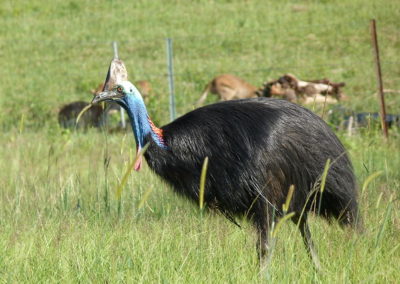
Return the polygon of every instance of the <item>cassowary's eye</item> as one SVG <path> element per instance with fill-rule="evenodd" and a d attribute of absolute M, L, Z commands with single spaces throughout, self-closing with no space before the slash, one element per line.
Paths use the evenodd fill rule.
<path fill-rule="evenodd" d="M 117 87 L 117 91 L 118 93 L 122 93 L 122 87 Z"/>

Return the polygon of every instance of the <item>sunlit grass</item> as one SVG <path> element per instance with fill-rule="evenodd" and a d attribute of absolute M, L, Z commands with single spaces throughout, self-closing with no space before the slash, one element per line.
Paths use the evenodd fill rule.
<path fill-rule="evenodd" d="M 154 123 L 161 125 L 169 121 L 165 37 L 173 38 L 177 115 L 190 111 L 209 80 L 219 73 L 233 73 L 256 85 L 289 72 L 305 79 L 327 78 L 346 82 L 345 93 L 351 99 L 343 105 L 359 111 L 378 111 L 376 88 L 368 27 L 370 18 L 377 18 L 385 88 L 399 90 L 399 39 L 398 2 L 389 0 L 383 2 L 363 1 L 193 1 L 189 3 L 180 1 L 50 1 L 34 0 L 29 2 L 3 1 L 0 6 L 0 171 L 0 283 L 76 282 L 183 283 L 259 283 L 267 279 L 260 271 L 255 247 L 256 237 L 252 224 L 239 218 L 241 229 L 212 211 L 199 210 L 199 205 L 178 196 L 145 166 L 139 173 L 127 171 L 136 157 L 132 133 L 111 134 L 94 130 L 83 132 L 60 129 L 57 123 L 57 112 L 62 104 L 76 100 L 91 100 L 91 90 L 104 81 L 108 65 L 113 55 L 111 41 L 118 41 L 119 56 L 125 61 L 131 81 L 146 79 L 153 85 L 154 95 L 149 98 L 148 109 Z M 323 269 L 321 274 L 314 270 L 296 226 L 283 220 L 276 228 L 273 255 L 268 267 L 268 280 L 277 283 L 396 283 L 400 275 L 400 220 L 399 209 L 400 175 L 399 130 L 391 129 L 389 142 L 384 140 L 379 129 L 370 127 L 349 136 L 338 130 L 338 135 L 350 153 L 360 190 L 360 208 L 365 230 L 362 234 L 342 229 L 334 222 L 330 224 L 312 215 L 309 223 Z M 388 113 L 398 112 L 400 100 L 396 94 L 387 94 Z M 327 111 L 314 107 L 319 115 Z M 208 103 L 217 99 L 210 95 Z"/>
<path fill-rule="evenodd" d="M 238 220 L 242 228 L 238 228 L 221 216 L 209 211 L 199 215 L 198 205 L 176 195 L 145 166 L 140 173 L 132 172 L 118 201 L 115 191 L 125 171 L 133 159 L 130 154 L 132 146 L 129 139 L 121 144 L 122 135 L 113 135 L 106 137 L 101 133 L 94 131 L 84 134 L 77 133 L 54 136 L 42 131 L 36 132 L 15 130 L 1 137 L 1 157 L 10 163 L 0 165 L 1 204 L 0 213 L 0 248 L 3 253 L 0 262 L 2 279 L 13 281 L 117 281 L 157 282 L 161 281 L 184 282 L 212 281 L 217 278 L 222 282 L 257 282 L 266 274 L 260 274 L 255 247 L 256 235 L 252 225 L 243 219 Z M 349 139 L 355 140 L 358 146 L 350 152 L 355 164 L 360 186 L 364 191 L 361 197 L 361 208 L 365 231 L 362 235 L 347 229 L 343 231 L 336 222 L 330 225 L 321 219 L 311 216 L 310 224 L 324 272 L 316 275 L 297 228 L 289 222 L 282 222 L 275 232 L 276 242 L 268 271 L 271 281 L 294 281 L 307 282 L 316 280 L 326 282 L 395 281 L 398 275 L 395 263 L 399 260 L 399 175 L 394 169 L 399 166 L 399 152 L 393 152 L 395 145 L 383 145 L 374 147 L 377 154 L 365 146 L 372 143 L 379 143 L 381 137 L 365 139 L 360 136 L 342 137 L 345 142 Z M 365 166 L 375 159 L 374 170 L 381 168 L 383 175 L 368 174 L 364 177 Z M 107 156 L 109 161 L 108 168 L 103 164 Z"/>

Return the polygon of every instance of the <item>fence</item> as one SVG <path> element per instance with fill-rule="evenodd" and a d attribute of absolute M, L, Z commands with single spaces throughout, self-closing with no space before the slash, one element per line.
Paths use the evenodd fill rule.
<path fill-rule="evenodd" d="M 149 104 L 149 110 L 157 122 L 165 122 L 190 110 L 207 83 L 215 76 L 222 73 L 231 73 L 243 78 L 256 86 L 260 86 L 264 81 L 277 78 L 285 73 L 292 73 L 303 79 L 313 79 L 328 78 L 334 81 L 346 81 L 345 93 L 351 98 L 351 107 L 357 110 L 370 111 L 377 111 L 376 83 L 367 21 L 363 26 L 358 23 L 343 23 L 344 35 L 339 31 L 326 36 L 326 32 L 334 27 L 338 29 L 337 25 L 314 26 L 310 25 L 306 27 L 294 26 L 293 30 L 283 32 L 280 28 L 242 31 L 234 34 L 218 31 L 200 35 L 174 37 L 169 47 L 173 57 L 173 76 L 167 63 L 172 64 L 172 57 L 166 57 L 166 38 L 118 40 L 120 58 L 125 61 L 131 81 L 146 79 L 153 85 L 155 96 Z M 34 109 L 33 119 L 44 119 L 35 111 L 42 111 L 52 114 L 59 104 L 78 99 L 90 99 L 89 91 L 104 80 L 105 74 L 112 55 L 111 43 L 89 39 L 85 40 L 51 40 L 38 42 L 20 39 L 12 43 L 0 42 L 2 53 L 0 57 L 3 68 L 0 72 L 3 92 L 6 93 L 13 88 L 21 93 L 15 100 L 26 106 L 24 110 Z M 385 88 L 400 89 L 400 83 L 393 74 L 399 73 L 399 61 L 393 61 L 386 54 L 391 55 L 395 53 L 396 47 L 390 40 L 391 35 L 380 34 Z M 398 97 L 392 96 L 388 98 L 388 112 L 392 112 L 399 108 L 400 102 Z M 176 115 L 169 105 L 171 91 L 175 93 Z M 7 60 L 19 54 L 30 54 L 17 60 Z M 15 70 L 15 77 L 5 76 L 6 70 Z M 17 119 L 21 114 L 13 115 L 11 108 L 6 109 L 12 118 Z M 15 84 L 15 78 L 19 78 L 19 85 Z M 45 99 L 47 106 L 40 106 Z"/>

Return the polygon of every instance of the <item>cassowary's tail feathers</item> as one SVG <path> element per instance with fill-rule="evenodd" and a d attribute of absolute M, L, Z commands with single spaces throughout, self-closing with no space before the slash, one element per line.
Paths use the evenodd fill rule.
<path fill-rule="evenodd" d="M 333 218 L 337 220 L 341 226 L 348 226 L 353 228 L 359 231 L 363 231 L 362 221 L 359 210 L 357 201 L 355 197 L 349 197 L 345 198 L 341 196 L 336 195 L 325 192 L 321 205 L 321 209 L 319 214 L 328 219 L 332 219 Z"/>

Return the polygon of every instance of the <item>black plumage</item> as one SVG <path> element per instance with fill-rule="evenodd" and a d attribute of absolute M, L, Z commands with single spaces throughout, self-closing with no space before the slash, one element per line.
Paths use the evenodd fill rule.
<path fill-rule="evenodd" d="M 297 105 L 281 100 L 259 98 L 245 100 L 222 102 L 197 109 L 162 127 L 164 139 L 169 149 L 162 149 L 148 136 L 150 145 L 145 154 L 145 158 L 152 169 L 169 183 L 180 193 L 196 201 L 198 200 L 201 167 L 205 157 L 209 157 L 205 194 L 205 199 L 208 204 L 230 214 L 244 214 L 253 220 L 261 236 L 261 255 L 265 254 L 270 227 L 274 216 L 279 217 L 282 213 L 282 205 L 286 199 L 289 187 L 293 184 L 295 189 L 289 212 L 295 212 L 294 222 L 298 222 L 308 248 L 313 250 L 306 221 L 308 211 L 317 207 L 321 216 L 337 218 L 341 224 L 354 224 L 358 213 L 356 183 L 351 163 L 343 146 L 336 136 L 323 120 L 310 111 Z M 329 158 L 333 162 L 328 172 L 325 189 L 321 198 L 318 186 L 325 164 Z M 306 208 L 301 219 L 299 214 Z M 322 204 L 314 207 L 316 201 Z"/>
<path fill-rule="evenodd" d="M 292 220 L 298 224 L 308 251 L 317 267 L 319 264 L 307 223 L 307 215 L 310 210 L 328 219 L 334 218 L 344 225 L 356 225 L 358 215 L 357 188 L 352 166 L 345 149 L 337 137 L 324 121 L 312 112 L 300 106 L 287 101 L 265 98 L 248 99 L 222 102 L 197 109 L 158 129 L 150 122 L 139 92 L 127 81 L 113 91 L 100 94 L 94 101 L 108 100 L 113 99 L 126 108 L 131 119 L 136 141 L 140 150 L 144 144 L 150 143 L 144 155 L 150 168 L 171 185 L 179 193 L 197 202 L 199 198 L 199 187 L 201 171 L 205 157 L 209 157 L 209 164 L 206 178 L 205 201 L 211 208 L 216 208 L 229 217 L 237 215 L 244 215 L 254 222 L 258 232 L 258 254 L 262 260 L 267 252 L 272 223 L 283 214 L 282 208 L 291 185 L 295 186 L 294 194 L 288 211 L 296 213 Z M 321 194 L 319 186 L 323 171 L 328 159 L 332 161 L 326 180 L 325 191 Z"/>

